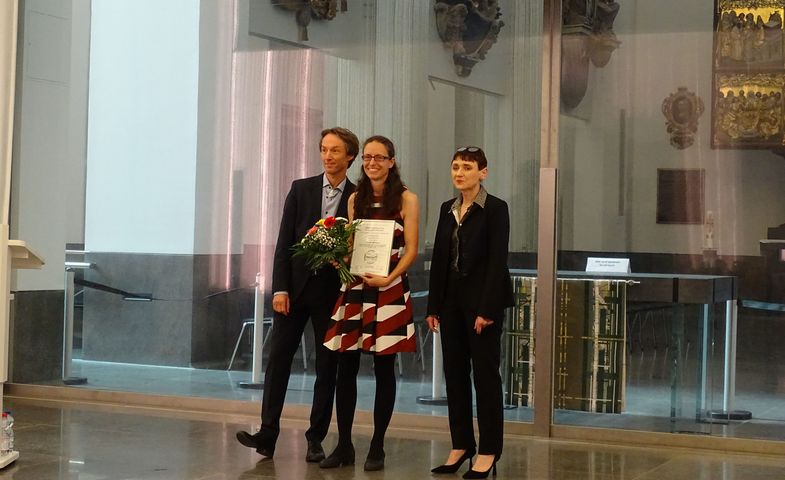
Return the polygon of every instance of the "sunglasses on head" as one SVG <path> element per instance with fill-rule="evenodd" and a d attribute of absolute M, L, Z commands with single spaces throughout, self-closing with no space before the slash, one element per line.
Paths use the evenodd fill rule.
<path fill-rule="evenodd" d="M 480 151 L 479 147 L 469 146 L 471 147 L 461 147 L 456 150 L 456 153 L 466 152 L 473 153 Z"/>

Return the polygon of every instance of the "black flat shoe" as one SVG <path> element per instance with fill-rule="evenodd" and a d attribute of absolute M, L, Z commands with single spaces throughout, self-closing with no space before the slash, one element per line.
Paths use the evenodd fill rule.
<path fill-rule="evenodd" d="M 245 431 L 237 431 L 236 436 L 237 440 L 243 445 L 250 448 L 254 448 L 259 454 L 269 458 L 273 457 L 275 447 L 274 443 L 261 439 L 258 434 L 253 435 Z"/>
<path fill-rule="evenodd" d="M 364 466 L 364 471 L 378 471 L 384 469 L 385 455 L 383 451 L 380 458 L 373 458 L 369 456 L 366 460 Z"/>
<path fill-rule="evenodd" d="M 332 453 L 319 463 L 319 467 L 325 469 L 338 467 L 344 465 L 353 465 L 355 462 L 355 451 L 353 446 L 351 444 L 346 447 L 338 445 Z"/>
<path fill-rule="evenodd" d="M 483 471 L 479 471 L 471 469 L 464 474 L 462 478 L 467 479 L 483 479 L 487 478 L 492 471 L 494 478 L 497 474 L 496 464 L 500 456 L 496 456 L 491 466 L 488 470 Z"/>
<path fill-rule="evenodd" d="M 316 463 L 320 462 L 325 459 L 325 453 L 320 441 L 308 441 L 307 446 L 307 451 L 305 459 L 307 463 Z"/>
<path fill-rule="evenodd" d="M 472 463 L 472 458 L 477 451 L 474 449 L 467 449 L 464 453 L 455 463 L 451 464 L 444 464 L 435 468 L 431 469 L 431 473 L 438 474 L 448 474 L 455 473 L 462 465 L 468 458 L 469 462 L 469 466 L 471 469 Z"/>

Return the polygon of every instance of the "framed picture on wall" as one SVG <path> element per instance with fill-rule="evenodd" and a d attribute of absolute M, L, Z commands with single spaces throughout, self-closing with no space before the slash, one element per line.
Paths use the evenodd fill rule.
<path fill-rule="evenodd" d="M 657 205 L 656 220 L 658 224 L 704 224 L 704 187 L 705 169 L 657 169 Z"/>

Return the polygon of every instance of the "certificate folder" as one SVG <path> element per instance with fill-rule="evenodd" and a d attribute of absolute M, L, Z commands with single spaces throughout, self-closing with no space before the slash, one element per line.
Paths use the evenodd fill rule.
<path fill-rule="evenodd" d="M 354 233 L 354 238 L 350 272 L 354 275 L 373 274 L 383 276 L 389 275 L 389 267 L 396 221 L 392 220 L 368 220 L 364 219 L 359 222 Z"/>

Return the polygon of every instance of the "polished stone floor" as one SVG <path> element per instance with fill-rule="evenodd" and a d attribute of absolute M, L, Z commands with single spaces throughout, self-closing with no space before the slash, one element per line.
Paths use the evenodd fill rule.
<path fill-rule="evenodd" d="M 363 472 L 362 465 L 369 441 L 369 430 L 356 428 L 357 466 L 322 471 L 316 465 L 304 463 L 303 423 L 285 422 L 274 460 L 264 459 L 251 450 L 240 446 L 234 439 L 235 430 L 250 427 L 257 419 L 253 417 L 208 415 L 178 411 L 7 398 L 4 407 L 12 409 L 16 418 L 16 449 L 21 453 L 18 461 L 0 471 L 0 479 L 31 480 L 66 479 L 94 480 L 107 479 L 189 479 L 212 480 L 237 479 L 383 479 L 461 478 L 456 474 L 432 478 L 428 469 L 442 460 L 450 445 L 446 433 L 392 429 L 386 441 L 387 465 L 383 472 Z M 544 440 L 526 437 L 506 436 L 504 456 L 499 463 L 498 478 L 526 480 L 530 479 L 655 480 L 671 479 L 750 480 L 771 480 L 785 478 L 785 457 L 737 455 L 694 450 L 641 448 Z M 324 443 L 328 448 L 335 442 L 335 433 L 331 432 Z"/>
<path fill-rule="evenodd" d="M 673 432 L 752 439 L 785 440 L 785 353 L 778 330 L 785 316 L 752 316 L 748 313 L 741 316 L 738 339 L 736 407 L 752 411 L 753 418 L 747 421 L 727 422 L 711 420 L 704 412 L 723 407 L 723 322 L 716 322 L 709 335 L 710 350 L 704 360 L 706 375 L 706 391 L 702 418 L 695 418 L 701 399 L 697 388 L 699 368 L 698 333 L 694 324 L 685 330 L 683 346 L 678 361 L 674 361 L 674 347 L 669 336 L 668 322 L 640 321 L 631 322 L 624 411 L 620 414 L 597 414 L 559 410 L 554 415 L 556 424 L 674 433 Z M 181 397 L 237 400 L 256 405 L 260 402 L 261 391 L 241 388 L 239 382 L 252 380 L 248 370 L 250 345 L 243 343 L 233 370 L 210 368 L 179 368 L 92 361 L 75 359 L 72 366 L 72 374 L 87 377 L 87 383 L 78 389 L 130 392 Z M 423 342 L 425 362 L 413 354 L 401 355 L 395 411 L 435 417 L 446 417 L 446 406 L 420 404 L 418 397 L 431 395 L 432 367 L 430 361 L 432 351 L 430 342 Z M 305 369 L 300 355 L 294 361 L 287 397 L 288 404 L 309 405 L 312 397 L 313 375 L 312 354 L 308 354 Z M 369 358 L 364 358 L 358 382 L 358 410 L 372 410 L 374 395 L 373 369 Z M 528 422 L 532 420 L 533 409 L 521 407 L 505 409 L 505 420 L 512 422 Z M 677 388 L 673 388 L 674 372 L 680 372 Z M 56 379 L 42 383 L 58 385 L 62 382 Z"/>
<path fill-rule="evenodd" d="M 757 377 L 754 389 L 738 389 L 736 397 L 737 406 L 753 411 L 752 420 L 737 422 L 725 422 L 713 420 L 704 415 L 700 420 L 696 420 L 696 383 L 694 375 L 686 375 L 677 391 L 676 417 L 671 419 L 672 391 L 670 386 L 669 355 L 668 350 L 655 351 L 650 348 L 645 352 L 638 350 L 630 356 L 625 411 L 621 414 L 598 414 L 561 410 L 555 411 L 555 423 L 562 424 L 661 432 L 681 432 L 756 439 L 785 440 L 785 407 L 780 389 L 761 388 L 775 367 L 758 373 L 754 367 L 745 367 L 741 379 L 746 384 Z M 74 360 L 72 372 L 87 379 L 87 384 L 75 388 L 174 396 L 247 401 L 259 405 L 262 390 L 240 388 L 240 382 L 251 382 L 251 372 L 166 367 Z M 396 393 L 396 411 L 434 417 L 447 416 L 446 406 L 424 404 L 417 401 L 418 397 L 430 396 L 432 392 L 430 372 L 423 372 L 413 357 L 405 358 Z M 297 362 L 292 370 L 286 402 L 301 405 L 310 405 L 314 378 L 311 365 L 306 371 Z M 358 379 L 358 409 L 369 411 L 373 408 L 375 384 L 370 361 L 364 367 Z M 716 373 L 708 377 L 707 409 L 720 409 L 722 405 L 722 377 Z M 531 422 L 533 409 L 522 407 L 505 409 L 505 420 L 513 422 Z M 696 370 L 694 359 L 689 357 L 683 365 L 684 370 L 691 373 Z M 59 381 L 48 382 L 57 385 Z"/>

